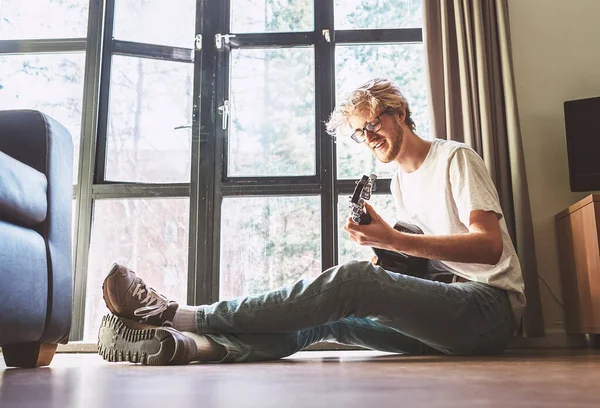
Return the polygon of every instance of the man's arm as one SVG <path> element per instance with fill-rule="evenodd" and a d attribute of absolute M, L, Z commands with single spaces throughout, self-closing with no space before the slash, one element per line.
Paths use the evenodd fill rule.
<path fill-rule="evenodd" d="M 371 224 L 365 225 L 356 225 L 349 219 L 344 229 L 350 234 L 350 238 L 360 244 L 405 253 L 409 255 L 431 259 L 468 263 L 496 264 L 502 255 L 503 247 L 500 225 L 496 215 L 493 211 L 474 210 L 470 214 L 469 232 L 442 236 L 437 236 L 403 233 L 395 230 L 388 224 L 374 211 L 370 205 L 365 204 L 372 218 Z"/>
<path fill-rule="evenodd" d="M 456 262 L 489 264 L 494 265 L 499 261 L 503 251 L 503 244 L 499 222 L 495 213 L 491 211 L 476 210 L 471 212 L 470 217 L 469 232 L 442 236 L 431 236 L 416 234 L 410 234 L 397 232 L 392 240 L 390 249 L 397 252 L 403 252 L 409 255 L 431 259 Z"/>

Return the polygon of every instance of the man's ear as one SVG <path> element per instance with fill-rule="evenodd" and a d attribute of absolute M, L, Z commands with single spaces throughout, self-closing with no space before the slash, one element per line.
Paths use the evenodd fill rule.
<path fill-rule="evenodd" d="M 397 116 L 400 122 L 400 123 L 404 122 L 405 118 L 405 111 L 403 110 L 398 110 L 397 112 Z"/>

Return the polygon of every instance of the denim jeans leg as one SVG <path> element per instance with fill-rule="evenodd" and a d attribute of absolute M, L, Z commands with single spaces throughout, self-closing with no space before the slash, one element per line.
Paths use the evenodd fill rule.
<path fill-rule="evenodd" d="M 370 318 L 407 336 L 450 354 L 495 353 L 501 351 L 511 338 L 514 327 L 509 303 L 505 292 L 487 285 L 473 282 L 450 284 L 426 280 L 387 271 L 368 262 L 352 261 L 329 269 L 313 280 L 302 280 L 288 286 L 261 294 L 199 306 L 197 312 L 198 332 L 202 334 L 270 334 L 293 333 L 335 322 L 348 317 Z"/>
<path fill-rule="evenodd" d="M 348 317 L 338 321 L 295 332 L 276 334 L 206 334 L 212 339 L 226 348 L 228 354 L 219 362 L 247 362 L 273 360 L 289 356 L 315 343 L 323 341 L 333 341 L 346 345 L 357 346 L 380 351 L 415 355 L 430 354 L 441 354 L 441 352 L 415 339 L 409 337 L 391 328 L 367 318 Z"/>

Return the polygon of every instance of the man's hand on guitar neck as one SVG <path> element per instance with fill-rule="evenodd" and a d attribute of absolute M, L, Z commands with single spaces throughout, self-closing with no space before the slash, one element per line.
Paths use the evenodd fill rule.
<path fill-rule="evenodd" d="M 395 231 L 392 226 L 387 223 L 366 201 L 364 205 L 371 218 L 371 223 L 366 225 L 360 225 L 353 222 L 351 217 L 348 218 L 344 227 L 344 230 L 349 233 L 350 239 L 360 245 L 386 249 L 390 246 L 392 238 L 399 231 Z"/>
<path fill-rule="evenodd" d="M 377 256 L 375 255 L 371 258 L 371 262 L 373 266 L 377 266 L 379 262 L 379 260 Z"/>

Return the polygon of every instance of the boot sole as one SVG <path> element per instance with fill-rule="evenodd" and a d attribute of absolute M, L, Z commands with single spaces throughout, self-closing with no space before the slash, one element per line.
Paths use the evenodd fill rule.
<path fill-rule="evenodd" d="M 187 364 L 191 359 L 191 355 L 196 352 L 192 348 L 193 340 L 185 338 L 185 336 L 171 328 L 165 327 L 153 327 L 146 325 L 141 325 L 137 322 L 107 314 L 102 319 L 98 337 L 98 353 L 108 362 L 123 362 L 140 363 L 144 365 L 154 365 Z"/>

